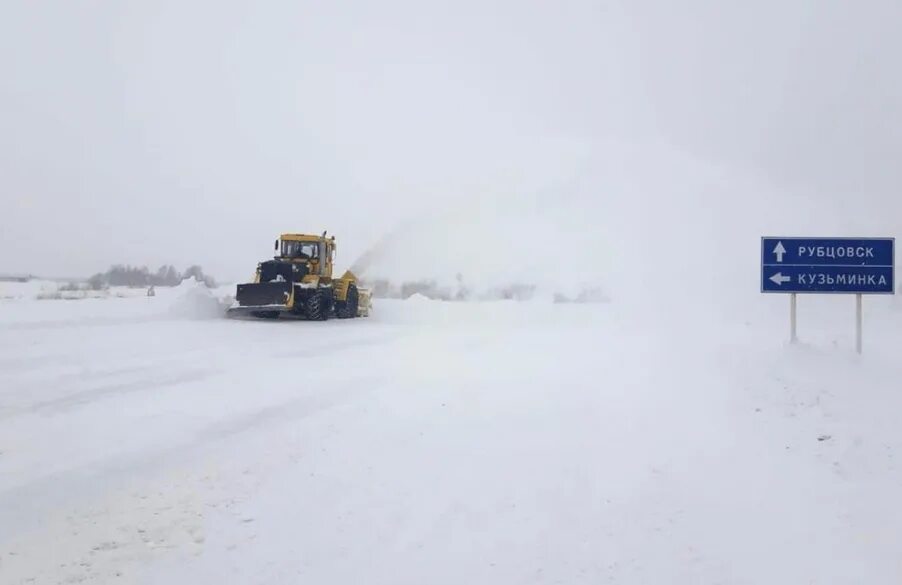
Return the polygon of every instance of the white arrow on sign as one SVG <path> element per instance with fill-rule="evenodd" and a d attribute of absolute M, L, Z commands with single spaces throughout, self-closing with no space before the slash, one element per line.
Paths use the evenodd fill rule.
<path fill-rule="evenodd" d="M 790 276 L 785 276 L 781 274 L 783 273 L 778 272 L 769 279 L 780 287 L 783 284 L 789 282 L 792 280 Z"/>
<path fill-rule="evenodd" d="M 780 263 L 783 261 L 783 257 L 786 252 L 787 251 L 780 240 L 776 246 L 773 251 L 777 258 L 777 262 Z"/>

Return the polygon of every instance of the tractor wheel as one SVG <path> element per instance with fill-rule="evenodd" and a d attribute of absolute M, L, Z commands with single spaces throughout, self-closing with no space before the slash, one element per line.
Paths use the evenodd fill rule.
<path fill-rule="evenodd" d="M 347 295 L 345 301 L 338 303 L 336 311 L 337 316 L 342 319 L 353 318 L 357 316 L 358 306 L 358 291 L 355 284 L 351 283 L 348 287 Z"/>
<path fill-rule="evenodd" d="M 305 311 L 306 315 L 309 320 L 326 320 L 328 317 L 328 302 L 325 294 L 321 291 L 317 290 L 308 298 L 305 307 Z"/>

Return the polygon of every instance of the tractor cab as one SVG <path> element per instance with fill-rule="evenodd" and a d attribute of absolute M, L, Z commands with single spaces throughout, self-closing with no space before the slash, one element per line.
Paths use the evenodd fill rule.
<path fill-rule="evenodd" d="M 279 262 L 306 265 L 305 273 L 318 276 L 331 277 L 332 273 L 332 267 L 336 247 L 334 237 L 326 238 L 324 234 L 320 236 L 301 234 L 282 234 L 281 238 L 275 241 L 274 248 L 278 255 L 274 257 L 274 261 Z"/>

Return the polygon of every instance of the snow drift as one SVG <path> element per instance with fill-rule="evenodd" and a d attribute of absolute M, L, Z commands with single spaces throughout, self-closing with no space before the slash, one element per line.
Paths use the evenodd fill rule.
<path fill-rule="evenodd" d="M 210 289 L 202 282 L 192 277 L 183 281 L 180 285 L 171 290 L 173 298 L 169 301 L 168 310 L 168 316 L 184 319 L 212 319 L 224 316 L 228 303 L 216 297 Z"/>

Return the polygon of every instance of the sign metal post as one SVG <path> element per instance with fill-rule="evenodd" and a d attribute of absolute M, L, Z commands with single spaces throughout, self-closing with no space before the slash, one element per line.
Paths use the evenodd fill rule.
<path fill-rule="evenodd" d="M 790 330 L 790 342 L 794 344 L 797 342 L 797 293 L 792 293 L 790 297 L 790 317 L 791 321 Z"/>

